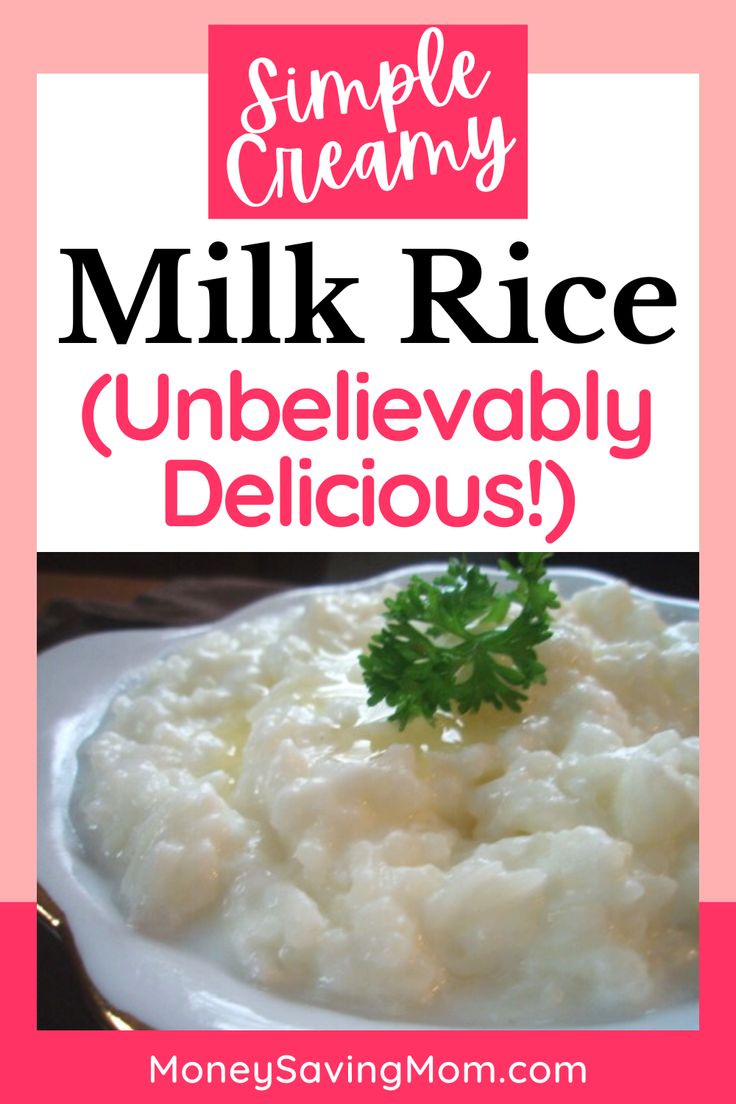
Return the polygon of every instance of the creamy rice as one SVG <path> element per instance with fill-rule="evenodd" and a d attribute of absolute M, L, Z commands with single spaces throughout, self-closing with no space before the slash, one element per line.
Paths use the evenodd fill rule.
<path fill-rule="evenodd" d="M 113 878 L 121 908 L 132 924 L 157 937 L 220 945 L 227 967 L 257 985 L 314 1002 L 382 1017 L 485 1026 L 601 1021 L 640 1013 L 694 991 L 697 970 L 698 682 L 697 625 L 665 625 L 653 607 L 617 584 L 583 591 L 556 612 L 553 637 L 539 648 L 549 682 L 533 688 L 522 714 L 486 707 L 472 716 L 413 722 L 401 734 L 382 707 L 368 708 L 358 657 L 381 623 L 385 590 L 345 591 L 300 599 L 282 613 L 247 616 L 239 625 L 189 639 L 179 652 L 162 658 L 115 699 L 99 731 L 81 747 L 73 817 L 89 856 Z"/>

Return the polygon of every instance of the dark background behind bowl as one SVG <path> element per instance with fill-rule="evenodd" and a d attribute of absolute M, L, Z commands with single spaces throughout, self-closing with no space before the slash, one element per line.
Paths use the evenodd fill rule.
<path fill-rule="evenodd" d="M 408 564 L 445 561 L 451 553 L 294 553 L 135 553 L 45 553 L 38 555 L 39 648 L 88 632 L 150 624 L 189 623 L 209 620 L 281 586 L 360 579 Z M 37 1024 L 40 1029 L 98 1029 L 101 1025 L 67 948 L 43 923 L 39 923 Z M 693 553 L 561 553 L 554 556 L 553 565 L 585 567 L 622 577 L 635 585 L 662 593 L 694 598 L 698 596 L 698 555 Z M 469 554 L 469 560 L 495 565 L 498 553 Z"/>
<path fill-rule="evenodd" d="M 462 553 L 328 552 L 260 553 L 151 553 L 43 553 L 38 556 L 39 573 L 59 575 L 107 576 L 133 580 L 143 578 L 167 580 L 179 576 L 209 577 L 244 576 L 300 585 L 363 578 L 397 567 L 419 562 L 440 561 Z M 623 577 L 633 584 L 662 593 L 698 597 L 698 553 L 570 553 L 554 553 L 553 566 L 584 566 Z M 467 553 L 468 560 L 494 565 L 501 552 Z"/>

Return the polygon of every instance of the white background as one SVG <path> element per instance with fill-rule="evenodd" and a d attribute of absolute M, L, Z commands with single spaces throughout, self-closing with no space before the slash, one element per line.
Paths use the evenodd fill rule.
<path fill-rule="evenodd" d="M 697 546 L 697 217 L 697 78 L 692 76 L 546 75 L 529 77 L 529 219 L 521 221 L 207 221 L 207 82 L 205 76 L 64 75 L 39 78 L 39 392 L 39 550 L 203 550 L 384 549 L 430 551 L 459 543 L 469 550 L 545 547 L 543 537 L 558 513 L 553 485 L 542 499 L 543 527 L 492 528 L 484 521 L 450 531 L 431 516 L 417 527 L 400 529 L 384 523 L 338 529 L 322 524 L 241 528 L 224 513 L 201 528 L 167 528 L 164 519 L 164 462 L 171 458 L 207 459 L 226 482 L 252 471 L 274 483 L 278 456 L 311 457 L 315 480 L 338 470 L 361 476 L 361 458 L 375 456 L 377 479 L 410 471 L 431 485 L 437 472 L 447 473 L 459 513 L 467 475 L 526 474 L 530 458 L 557 460 L 572 477 L 578 498 L 574 521 L 556 548 L 572 550 L 695 550 Z M 640 388 L 652 391 L 652 444 L 645 456 L 632 460 L 612 459 L 603 416 L 599 441 L 580 435 L 565 443 L 487 442 L 478 436 L 468 415 L 453 442 L 443 442 L 429 421 L 411 442 L 324 440 L 304 445 L 280 434 L 265 444 L 207 440 L 205 420 L 193 419 L 193 439 L 179 441 L 173 424 L 153 443 L 126 442 L 113 427 L 109 401 L 99 425 L 114 451 L 108 460 L 94 452 L 82 433 L 81 410 L 86 389 L 105 371 L 130 375 L 133 417 L 144 425 L 154 417 L 156 375 L 166 370 L 175 388 L 213 387 L 226 395 L 229 373 L 240 368 L 250 386 L 268 387 L 282 398 L 299 386 L 333 393 L 335 373 L 369 371 L 372 397 L 387 387 L 402 386 L 419 394 L 432 386 L 450 409 L 462 386 L 477 394 L 488 387 L 528 388 L 529 372 L 541 368 L 547 387 L 562 385 L 582 397 L 586 371 L 599 371 L 602 393 L 615 386 L 622 394 L 624 423 L 630 424 Z M 271 240 L 273 333 L 291 333 L 293 262 L 283 245 L 309 240 L 315 243 L 316 298 L 323 294 L 321 277 L 358 275 L 361 284 L 339 295 L 337 303 L 365 345 L 146 345 L 143 338 L 156 332 L 157 280 L 127 346 L 116 346 L 88 287 L 86 329 L 99 338 L 95 345 L 59 345 L 71 329 L 71 263 L 60 248 L 98 248 L 126 311 L 155 246 L 191 249 L 181 263 L 180 329 L 195 338 L 206 333 L 207 294 L 196 281 L 229 274 L 231 333 L 249 333 L 249 259 L 239 246 Z M 538 345 L 471 345 L 438 310 L 436 329 L 453 339 L 447 345 L 400 345 L 411 328 L 411 263 L 400 250 L 425 246 L 473 251 L 483 264 L 484 282 L 466 303 L 491 332 L 505 333 L 507 293 L 497 281 L 529 275 L 531 329 Z M 630 279 L 657 274 L 676 288 L 678 307 L 637 312 L 642 328 L 675 326 L 675 336 L 656 346 L 635 346 L 614 329 L 612 310 L 616 291 Z M 571 295 L 571 326 L 606 329 L 606 337 L 589 345 L 568 345 L 549 335 L 544 322 L 544 298 L 555 282 L 576 274 L 596 277 L 609 289 L 602 303 Z M 229 244 L 230 257 L 219 264 L 208 259 L 207 246 L 217 238 Z M 519 238 L 528 243 L 531 256 L 522 264 L 508 259 L 508 246 Z M 334 508 L 349 510 L 352 502 L 335 495 Z M 202 507 L 195 494 L 181 506 Z"/>

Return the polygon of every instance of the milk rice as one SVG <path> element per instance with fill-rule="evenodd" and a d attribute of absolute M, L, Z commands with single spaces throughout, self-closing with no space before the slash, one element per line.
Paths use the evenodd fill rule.
<path fill-rule="evenodd" d="M 402 732 L 387 719 L 387 707 L 368 707 L 358 656 L 381 626 L 386 587 L 300 596 L 277 613 L 245 613 L 240 624 L 187 639 L 179 650 L 156 661 L 114 699 L 99 730 L 81 746 L 72 817 L 88 855 L 112 880 L 117 902 L 131 924 L 157 938 L 182 942 L 213 932 L 225 966 L 248 982 L 295 998 L 376 1017 L 483 1027 L 602 1021 L 635 1015 L 693 994 L 697 984 L 698 652 L 696 624 L 666 625 L 652 606 L 618 583 L 584 590 L 555 612 L 553 636 L 537 652 L 547 668 L 547 685 L 534 687 L 521 714 L 486 706 L 477 714 L 414 721 Z"/>

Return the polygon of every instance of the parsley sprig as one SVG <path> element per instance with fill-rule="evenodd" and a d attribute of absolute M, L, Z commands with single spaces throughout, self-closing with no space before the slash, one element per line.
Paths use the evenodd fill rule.
<path fill-rule="evenodd" d="M 371 706 L 384 701 L 394 709 L 390 718 L 403 730 L 414 717 L 424 717 L 431 721 L 439 711 L 476 712 L 484 702 L 518 712 L 531 684 L 545 682 L 545 668 L 536 656 L 536 647 L 551 636 L 550 611 L 560 605 L 545 572 L 550 553 L 517 553 L 517 567 L 505 560 L 498 561 L 513 586 L 499 594 L 498 585 L 490 580 L 478 566 L 451 559 L 446 572 L 431 582 L 414 575 L 404 589 L 386 601 L 386 624 L 371 640 L 360 660 Z M 518 614 L 507 621 L 513 602 L 520 606 Z"/>

